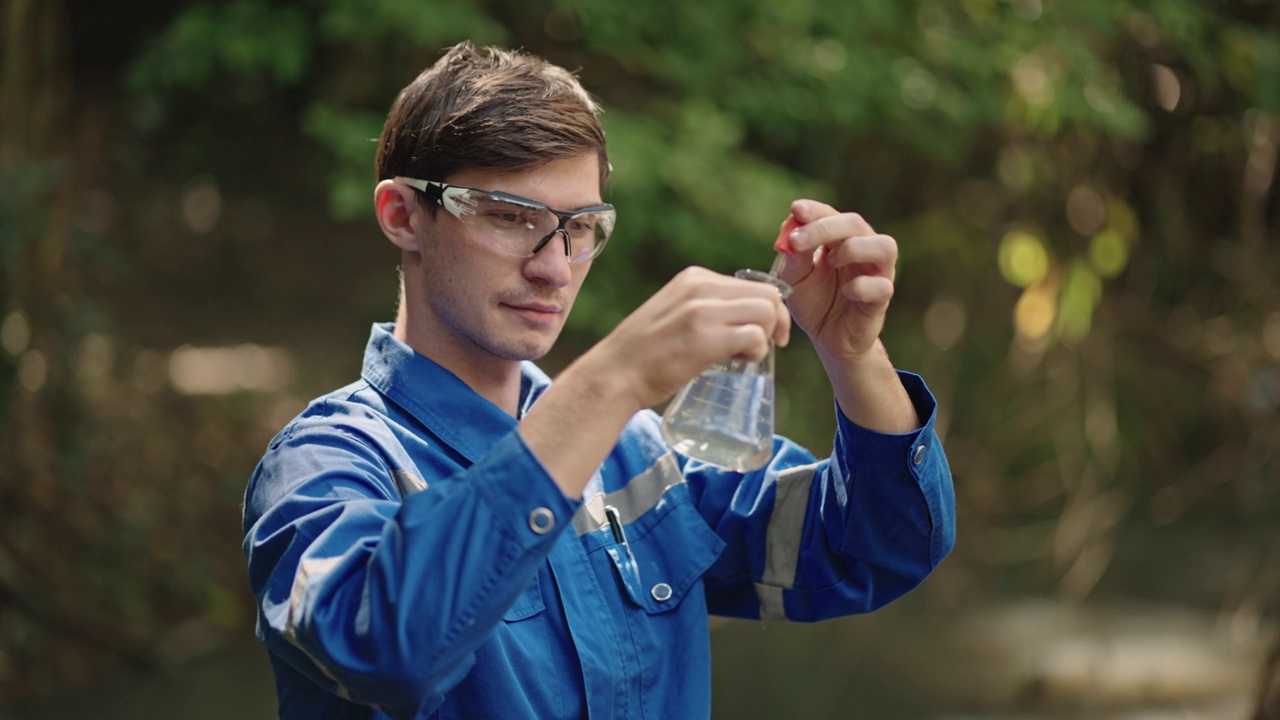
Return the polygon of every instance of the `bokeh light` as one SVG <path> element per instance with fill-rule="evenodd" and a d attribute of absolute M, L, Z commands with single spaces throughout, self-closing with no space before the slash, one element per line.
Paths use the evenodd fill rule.
<path fill-rule="evenodd" d="M 1002 240 L 998 252 L 998 262 L 1002 276 L 1013 285 L 1026 288 L 1040 282 L 1049 270 L 1049 254 L 1044 244 L 1039 237 L 1029 232 L 1018 230 L 1006 234 Z"/>

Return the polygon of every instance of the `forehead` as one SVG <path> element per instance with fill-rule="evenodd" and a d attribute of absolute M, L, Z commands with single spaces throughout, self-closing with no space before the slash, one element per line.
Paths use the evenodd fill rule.
<path fill-rule="evenodd" d="M 499 191 L 537 201 L 557 209 L 573 209 L 597 205 L 602 202 L 600 187 L 599 162 L 594 153 L 573 158 L 555 160 L 532 170 L 515 172 L 478 169 L 463 170 L 450 176 L 445 182 L 491 191 Z"/>

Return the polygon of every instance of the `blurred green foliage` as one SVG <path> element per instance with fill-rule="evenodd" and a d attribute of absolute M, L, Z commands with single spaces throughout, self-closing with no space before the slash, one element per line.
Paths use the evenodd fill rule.
<path fill-rule="evenodd" d="M 367 324 L 393 313 L 396 258 L 369 219 L 374 142 L 395 93 L 449 45 L 463 38 L 524 48 L 574 70 L 603 102 L 614 171 L 607 197 L 621 209 L 618 235 L 596 265 L 548 370 L 558 369 L 684 266 L 763 267 L 790 199 L 810 196 L 862 214 L 901 243 L 900 278 L 885 341 L 899 366 L 924 373 L 941 400 L 939 422 L 956 475 L 962 525 L 957 553 L 928 585 L 941 603 L 979 602 L 1012 590 L 1079 598 L 1098 590 L 1273 612 L 1280 589 L 1275 478 L 1280 468 L 1280 195 L 1274 178 L 1280 137 L 1280 7 L 1267 0 L 731 0 L 624 2 L 609 0 L 316 0 L 93 4 L 80 0 L 6 0 L 0 127 L 0 408 L 0 700 L 43 694 L 89 678 L 122 657 L 144 666 L 180 661 L 247 629 L 250 613 L 238 550 L 239 493 L 267 439 L 307 398 L 354 377 Z M 280 388 L 210 396 L 178 393 L 170 365 L 174 348 L 251 343 L 285 347 L 295 359 L 294 380 Z M 802 348 L 779 357 L 783 431 L 825 452 L 833 424 L 821 366 Z M 1166 539 L 1206 523 L 1221 529 L 1205 567 L 1125 552 L 1129 532 Z M 1173 565 L 1195 581 L 1151 569 Z"/>

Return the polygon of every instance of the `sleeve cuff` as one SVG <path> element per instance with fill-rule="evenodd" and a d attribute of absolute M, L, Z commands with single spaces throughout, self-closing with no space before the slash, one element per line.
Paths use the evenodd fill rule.
<path fill-rule="evenodd" d="M 899 370 L 898 376 L 907 392 L 917 414 L 923 421 L 920 427 L 908 433 L 883 433 L 866 429 L 848 420 L 837 405 L 835 409 L 838 421 L 837 432 L 837 443 L 852 451 L 859 460 L 859 464 L 868 469 L 899 469 L 904 461 L 918 479 L 920 469 L 929 455 L 941 451 L 934 429 L 937 407 L 936 400 L 922 378 L 916 374 Z"/>
<path fill-rule="evenodd" d="M 470 481 L 477 483 L 477 493 L 493 511 L 508 534 L 522 547 L 531 548 L 553 539 L 565 528 L 570 526 L 581 501 L 567 498 L 516 431 L 512 431 L 495 445 L 492 451 L 473 467 L 474 475 Z"/>

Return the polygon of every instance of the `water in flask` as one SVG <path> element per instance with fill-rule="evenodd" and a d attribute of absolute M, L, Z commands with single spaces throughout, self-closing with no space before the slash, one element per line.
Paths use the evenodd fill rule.
<path fill-rule="evenodd" d="M 757 469 L 763 466 L 771 455 L 774 426 L 774 385 L 772 376 L 767 373 L 726 370 L 706 372 L 684 387 L 671 402 L 671 407 L 663 419 L 662 434 L 675 451 L 740 472 Z"/>

